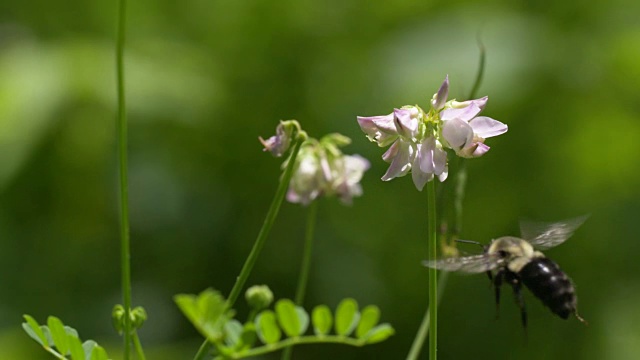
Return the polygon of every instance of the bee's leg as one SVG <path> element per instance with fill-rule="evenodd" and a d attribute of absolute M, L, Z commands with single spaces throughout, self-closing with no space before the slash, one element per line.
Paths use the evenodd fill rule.
<path fill-rule="evenodd" d="M 514 292 L 515 300 L 520 309 L 521 313 L 521 319 L 523 327 L 526 334 L 528 320 L 527 317 L 526 307 L 522 293 L 522 286 L 520 280 L 516 277 L 511 278 L 513 279 L 508 279 L 511 284 Z"/>
<path fill-rule="evenodd" d="M 496 320 L 499 316 L 500 294 L 502 282 L 503 280 L 504 272 L 503 270 L 499 270 L 493 279 L 494 291 L 495 291 L 496 311 Z"/>

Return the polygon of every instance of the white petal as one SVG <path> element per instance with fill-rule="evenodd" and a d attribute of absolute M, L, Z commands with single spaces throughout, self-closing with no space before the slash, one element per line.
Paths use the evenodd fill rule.
<path fill-rule="evenodd" d="M 474 132 L 471 126 L 465 121 L 458 119 L 454 119 L 445 121 L 442 130 L 442 135 L 449 145 L 451 147 L 456 150 L 464 147 L 472 141 Z"/>
<path fill-rule="evenodd" d="M 508 131 L 508 126 L 496 120 L 489 117 L 480 116 L 473 119 L 468 123 L 473 129 L 474 133 L 483 138 L 491 137 L 503 134 Z"/>
<path fill-rule="evenodd" d="M 448 165 L 445 165 L 445 168 L 442 173 L 438 175 L 438 178 L 440 182 L 444 182 L 448 177 Z"/>

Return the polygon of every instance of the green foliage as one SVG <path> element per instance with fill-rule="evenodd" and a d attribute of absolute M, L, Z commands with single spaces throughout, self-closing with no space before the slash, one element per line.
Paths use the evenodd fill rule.
<path fill-rule="evenodd" d="M 216 343 L 224 339 L 225 335 L 225 325 L 233 316 L 233 312 L 226 310 L 226 301 L 218 292 L 211 289 L 206 289 L 198 295 L 179 294 L 174 297 L 174 300 L 182 312 L 191 322 L 200 333 L 211 342 Z"/>
<path fill-rule="evenodd" d="M 351 334 L 360 320 L 360 315 L 358 311 L 358 306 L 357 302 L 353 299 L 348 298 L 341 301 L 336 310 L 335 329 L 337 334 L 340 335 L 347 336 Z"/>
<path fill-rule="evenodd" d="M 317 335 L 324 335 L 328 334 L 331 329 L 333 320 L 332 316 L 331 311 L 328 306 L 324 305 L 319 305 L 314 308 L 312 315 L 314 330 Z"/>
<path fill-rule="evenodd" d="M 176 295 L 175 300 L 182 312 L 216 349 L 217 360 L 246 358 L 268 353 L 299 344 L 324 343 L 336 343 L 354 346 L 362 346 L 383 341 L 395 333 L 389 324 L 378 324 L 380 313 L 379 307 L 371 305 L 364 308 L 361 314 L 358 310 L 358 304 L 354 299 L 348 298 L 341 301 L 337 308 L 335 318 L 335 335 L 330 334 L 333 323 L 333 317 L 330 308 L 325 305 L 316 306 L 312 313 L 312 323 L 314 335 L 305 335 L 309 327 L 310 320 L 308 312 L 288 299 L 281 299 L 276 302 L 273 310 L 267 309 L 250 318 L 244 325 L 233 318 L 233 311 L 226 309 L 227 304 L 224 298 L 216 291 L 209 289 L 197 295 Z M 265 345 L 255 346 L 258 339 Z M 355 337 L 349 336 L 356 330 Z"/>
<path fill-rule="evenodd" d="M 50 316 L 47 321 L 47 325 L 39 325 L 37 321 L 28 315 L 24 315 L 26 322 L 22 323 L 23 328 L 28 335 L 42 346 L 47 351 L 59 359 L 84 360 L 109 360 L 106 351 L 93 340 L 89 340 L 82 343 L 76 330 L 68 326 L 65 326 L 60 319 Z"/>

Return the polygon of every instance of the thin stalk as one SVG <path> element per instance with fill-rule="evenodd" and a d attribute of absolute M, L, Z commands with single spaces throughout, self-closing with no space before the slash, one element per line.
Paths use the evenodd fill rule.
<path fill-rule="evenodd" d="M 339 335 L 332 335 L 318 336 L 310 335 L 308 336 L 303 336 L 288 338 L 277 343 L 262 346 L 254 348 L 245 352 L 242 352 L 225 357 L 221 356 L 214 359 L 214 360 L 235 359 L 239 359 L 257 356 L 267 354 L 280 349 L 294 345 L 305 344 L 324 344 L 328 343 L 348 345 L 356 347 L 361 347 L 367 344 L 367 342 L 360 339 L 355 339 Z"/>
<path fill-rule="evenodd" d="M 294 165 L 300 148 L 305 139 L 299 137 L 294 146 L 279 185 L 264 222 L 251 251 L 245 262 L 243 267 L 231 291 L 226 303 L 227 310 L 232 308 L 249 276 L 254 265 L 263 247 L 284 199 L 287 191 L 290 180 L 293 174 Z"/>
<path fill-rule="evenodd" d="M 289 158 L 286 167 L 267 214 L 264 222 L 251 251 L 247 258 L 226 302 L 226 309 L 232 308 L 246 282 L 257 259 L 263 247 L 284 199 L 290 181 L 293 174 L 294 165 L 301 146 L 306 139 L 306 135 L 299 133 L 297 137 Z M 211 349 L 212 344 L 205 340 L 194 357 L 194 360 L 202 360 Z"/>
<path fill-rule="evenodd" d="M 127 163 L 127 122 L 125 96 L 124 71 L 124 52 L 126 28 L 126 0 L 119 0 L 118 5 L 116 56 L 117 91 L 118 114 L 117 115 L 117 128 L 119 148 L 119 168 L 121 220 L 120 218 L 121 242 L 121 282 L 123 299 L 124 315 L 124 360 L 129 360 L 132 333 L 131 312 L 131 280 L 130 257 L 130 241 L 128 207 L 128 186 Z"/>
<path fill-rule="evenodd" d="M 138 360 L 146 360 L 146 358 L 140 341 L 137 332 L 133 332 L 133 343 L 136 351 L 137 357 Z"/>
<path fill-rule="evenodd" d="M 429 325 L 429 360 L 437 360 L 437 288 L 437 270 L 433 268 L 429 268 L 429 314 L 430 318 Z M 432 262 L 436 260 L 437 244 L 436 212 L 435 197 L 435 181 L 433 180 L 427 184 L 428 210 L 428 260 Z"/>
<path fill-rule="evenodd" d="M 300 277 L 299 277 L 296 291 L 295 300 L 296 305 L 302 305 L 304 300 L 309 274 L 310 268 L 315 226 L 317 217 L 317 200 L 311 203 L 308 209 L 305 238 L 305 243 L 303 253 L 303 257 L 300 269 Z M 285 348 L 285 349 L 282 355 L 282 360 L 290 360 L 293 348 L 292 346 Z"/>
<path fill-rule="evenodd" d="M 486 62 L 486 53 L 485 48 L 482 42 L 479 33 L 477 40 L 480 53 L 478 72 L 473 86 L 470 92 L 468 99 L 473 99 L 478 91 L 482 83 Z"/>
<path fill-rule="evenodd" d="M 428 286 L 429 292 L 429 305 L 419 329 L 406 360 L 413 360 L 417 359 L 427 336 L 429 333 L 429 360 L 437 360 L 437 312 L 438 294 L 439 290 L 438 283 L 437 270 L 429 267 L 428 276 L 429 282 Z M 436 212 L 435 187 L 434 180 L 427 182 L 428 236 L 428 260 L 432 262 L 436 259 L 437 243 Z"/>
<path fill-rule="evenodd" d="M 411 348 L 407 359 L 417 359 L 420 353 L 423 344 L 429 332 L 430 316 L 430 311 L 431 310 L 427 309 Z M 437 293 L 438 303 L 441 300 L 447 281 L 449 273 L 444 271 L 440 273 L 438 280 L 438 289 Z"/>

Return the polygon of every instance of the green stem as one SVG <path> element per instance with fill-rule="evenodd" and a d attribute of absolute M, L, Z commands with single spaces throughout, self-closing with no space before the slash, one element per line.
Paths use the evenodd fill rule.
<path fill-rule="evenodd" d="M 428 333 L 429 335 L 429 360 L 437 360 L 437 316 L 438 288 L 437 269 L 429 268 L 428 273 L 429 285 L 428 283 L 429 293 L 429 305 L 423 321 L 417 333 L 406 360 L 415 360 L 418 356 Z M 435 184 L 433 180 L 427 183 L 428 213 L 428 260 L 432 262 L 436 259 L 437 243 L 436 212 L 435 197 Z"/>
<path fill-rule="evenodd" d="M 311 336 L 304 336 L 289 338 L 274 344 L 270 344 L 254 348 L 248 351 L 236 354 L 233 354 L 227 357 L 217 357 L 213 360 L 232 359 L 239 359 L 266 354 L 289 346 L 304 344 L 311 344 L 328 343 L 348 345 L 357 347 L 361 347 L 367 344 L 366 341 L 337 335 L 317 336 L 309 335 Z"/>
<path fill-rule="evenodd" d="M 209 352 L 213 345 L 209 342 L 206 339 L 201 345 L 198 351 L 194 357 L 194 360 L 200 360 L 204 359 L 207 353 Z"/>
<path fill-rule="evenodd" d="M 127 152 L 127 122 L 125 96 L 124 73 L 124 62 L 123 58 L 125 42 L 126 24 L 126 0 L 119 0 L 118 5 L 119 9 L 118 14 L 116 54 L 117 92 L 118 113 L 117 118 L 117 127 L 119 147 L 119 167 L 121 219 L 120 218 L 121 242 L 121 280 L 123 300 L 123 306 L 125 311 L 124 318 L 124 360 L 130 359 L 130 351 L 132 331 L 131 315 L 131 280 L 130 257 L 130 242 L 128 208 Z"/>
<path fill-rule="evenodd" d="M 479 64 L 478 71 L 474 84 L 470 93 L 468 99 L 472 99 L 475 97 L 478 90 L 481 84 L 483 79 L 486 62 L 486 53 L 485 48 L 481 40 L 480 35 L 478 35 L 478 45 L 480 52 Z"/>
<path fill-rule="evenodd" d="M 254 265 L 263 247 L 277 215 L 280 207 L 285 197 L 291 177 L 292 177 L 296 159 L 300 148 L 305 139 L 299 137 L 295 143 L 283 175 L 262 227 L 251 251 L 245 262 L 243 267 L 231 291 L 226 304 L 227 309 L 232 308 L 249 276 Z"/>
<path fill-rule="evenodd" d="M 429 268 L 429 312 L 430 316 L 429 327 L 430 334 L 429 339 L 429 360 L 437 360 L 437 274 L 437 270 L 433 268 Z M 435 201 L 435 181 L 433 180 L 427 184 L 428 210 L 428 227 L 429 231 L 428 238 L 428 260 L 433 262 L 436 258 L 437 246 L 436 208 Z"/>
<path fill-rule="evenodd" d="M 304 300 L 309 275 L 315 227 L 317 216 L 317 199 L 316 201 L 312 201 L 308 209 L 304 248 L 303 253 L 303 257 L 300 269 L 300 275 L 298 281 L 295 298 L 296 305 L 302 305 Z M 282 355 L 282 360 L 290 360 L 293 347 L 286 347 Z"/>
<path fill-rule="evenodd" d="M 297 136 L 286 167 L 275 195 L 273 199 L 262 227 L 259 233 L 251 251 L 247 258 L 226 302 L 226 309 L 231 309 L 235 303 L 250 274 L 253 267 L 263 247 L 286 194 L 288 186 L 292 176 L 297 156 L 302 144 L 306 139 L 306 135 L 300 132 Z M 194 360 L 202 360 L 211 349 L 212 344 L 205 340 L 194 357 Z"/>
<path fill-rule="evenodd" d="M 133 332 L 133 343 L 136 351 L 137 357 L 138 360 L 146 360 L 146 358 L 140 341 L 137 332 Z"/>
<path fill-rule="evenodd" d="M 407 355 L 407 359 L 417 359 L 420 353 L 423 344 L 429 332 L 430 316 L 430 311 L 428 307 L 423 318 L 423 319 L 413 343 L 408 356 Z M 439 303 L 441 299 L 447 282 L 449 273 L 444 271 L 440 273 L 438 280 L 438 286 L 437 297 Z"/>

